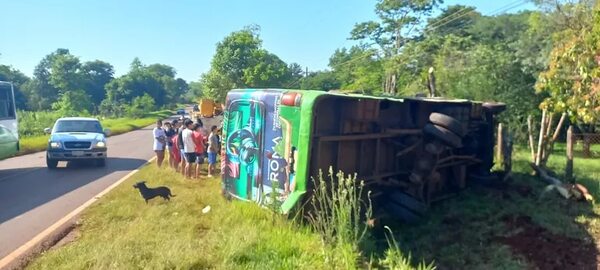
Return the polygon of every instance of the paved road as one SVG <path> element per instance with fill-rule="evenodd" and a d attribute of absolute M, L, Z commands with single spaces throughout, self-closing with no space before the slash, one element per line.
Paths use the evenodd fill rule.
<path fill-rule="evenodd" d="M 108 138 L 108 159 L 106 168 L 98 168 L 88 164 L 60 162 L 57 170 L 47 170 L 45 162 L 45 152 L 16 157 L 0 161 L 0 258 L 4 257 L 31 239 L 45 229 L 78 207 L 112 184 L 140 166 L 153 157 L 151 127 L 146 128 Z M 221 117 L 202 120 L 206 125 L 219 125 Z"/>
<path fill-rule="evenodd" d="M 106 168 L 97 168 L 89 164 L 60 162 L 57 170 L 47 170 L 45 163 L 45 152 L 36 153 L 0 161 L 0 257 L 1 259 L 70 212 L 130 172 L 143 164 L 153 156 L 151 126 L 125 134 L 108 138 L 108 159 Z"/>

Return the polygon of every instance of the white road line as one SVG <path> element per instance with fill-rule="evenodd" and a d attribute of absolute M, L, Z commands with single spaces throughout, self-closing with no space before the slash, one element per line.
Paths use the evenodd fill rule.
<path fill-rule="evenodd" d="M 144 164 L 129 173 L 108 187 L 62 218 L 21 246 L 0 260 L 0 269 L 1 269 L 12 263 L 28 251 L 41 243 L 46 238 L 53 233 L 59 228 L 64 225 L 70 220 L 76 216 L 103 196 L 136 173 L 144 166 L 153 162 L 157 157 L 153 157 Z"/>

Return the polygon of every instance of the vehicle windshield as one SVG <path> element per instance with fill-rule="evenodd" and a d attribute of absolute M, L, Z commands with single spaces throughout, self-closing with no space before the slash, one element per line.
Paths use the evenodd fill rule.
<path fill-rule="evenodd" d="M 56 123 L 54 128 L 54 132 L 84 132 L 103 133 L 103 130 L 99 121 L 89 120 L 61 120 Z"/>

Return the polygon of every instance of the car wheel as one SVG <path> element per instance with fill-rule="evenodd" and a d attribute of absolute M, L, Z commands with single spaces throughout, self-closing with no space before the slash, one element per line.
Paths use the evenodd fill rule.
<path fill-rule="evenodd" d="M 46 158 L 46 163 L 48 168 L 50 169 L 54 169 L 56 168 L 58 164 L 58 160 L 51 159 L 47 157 Z"/>
<path fill-rule="evenodd" d="M 465 136 L 465 132 L 463 127 L 459 121 L 454 118 L 444 114 L 438 113 L 432 113 L 429 118 L 430 122 L 438 126 L 444 127 L 445 128 L 451 131 L 457 135 L 461 137 Z"/>
<path fill-rule="evenodd" d="M 106 159 L 99 159 L 97 160 L 96 161 L 96 166 L 99 167 L 105 167 L 106 165 Z"/>
<path fill-rule="evenodd" d="M 456 148 L 462 147 L 462 139 L 458 135 L 447 129 L 443 127 L 431 124 L 427 124 L 424 128 L 423 131 L 427 134 L 437 139 L 447 145 Z"/>

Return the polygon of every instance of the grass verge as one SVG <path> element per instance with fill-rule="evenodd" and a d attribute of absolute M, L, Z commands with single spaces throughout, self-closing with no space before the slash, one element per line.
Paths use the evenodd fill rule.
<path fill-rule="evenodd" d="M 358 251 L 351 245 L 340 251 L 325 243 L 319 235 L 306 226 L 294 224 L 284 217 L 274 214 L 251 203 L 225 201 L 221 196 L 218 180 L 187 181 L 167 169 L 158 169 L 153 165 L 148 166 L 88 209 L 82 216 L 78 239 L 60 248 L 44 253 L 30 265 L 29 269 L 168 269 L 331 269 L 332 260 L 349 259 L 347 255 L 354 252 L 357 260 L 353 267 L 368 267 L 374 265 L 392 269 L 431 268 L 421 262 L 433 262 L 440 269 L 596 269 L 600 257 L 596 243 L 600 243 L 600 207 L 596 204 L 568 201 L 553 193 L 540 197 L 545 184 L 530 175 L 530 169 L 527 164 L 529 155 L 526 150 L 516 149 L 513 182 L 495 187 L 473 187 L 453 198 L 434 205 L 425 220 L 415 225 L 383 223 L 392 229 L 373 232 L 372 238 L 386 247 L 374 245 Z M 585 184 L 596 199 L 600 198 L 600 173 L 598 160 L 577 159 L 574 164 L 578 182 Z M 146 180 L 149 186 L 168 185 L 177 196 L 170 203 L 156 199 L 146 205 L 131 184 L 140 180 Z M 566 162 L 559 151 L 549 160 L 549 166 L 560 174 Z M 371 264 L 361 262 L 359 254 L 371 257 Z M 202 214 L 201 209 L 208 205 L 213 209 L 207 214 Z"/>
<path fill-rule="evenodd" d="M 111 130 L 111 136 L 120 134 L 148 126 L 155 122 L 159 118 L 165 118 L 172 115 L 172 111 L 168 110 L 149 113 L 142 118 L 127 118 L 105 119 L 101 119 L 102 126 Z M 49 135 L 35 135 L 31 136 L 21 136 L 20 141 L 20 152 L 16 155 L 22 155 L 42 151 L 46 149 L 48 143 Z"/>
<path fill-rule="evenodd" d="M 326 269 L 319 237 L 305 228 L 295 226 L 279 215 L 275 215 L 251 203 L 225 201 L 220 194 L 220 185 L 217 179 L 194 181 L 185 180 L 168 169 L 157 169 L 154 164 L 147 166 L 84 212 L 78 229 L 80 237 L 75 241 L 55 250 L 48 251 L 30 265 L 30 269 L 218 269 L 289 269 L 293 267 L 304 269 Z M 149 187 L 161 185 L 169 186 L 176 196 L 169 203 L 155 198 L 146 205 L 138 192 L 131 185 L 140 180 L 146 180 Z M 202 208 L 211 205 L 211 211 L 202 215 Z"/>

